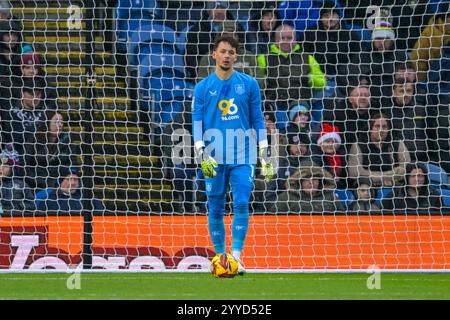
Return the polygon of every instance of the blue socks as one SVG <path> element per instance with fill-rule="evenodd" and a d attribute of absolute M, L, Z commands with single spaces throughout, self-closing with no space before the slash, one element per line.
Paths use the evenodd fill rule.
<path fill-rule="evenodd" d="M 224 219 L 225 201 L 225 197 L 217 197 L 213 196 L 208 198 L 208 204 L 209 208 L 208 219 L 209 229 L 214 248 L 216 254 L 224 253 L 226 252 L 225 237 L 226 233 L 225 232 Z"/>
<path fill-rule="evenodd" d="M 232 254 L 238 261 L 240 258 L 240 254 L 243 249 L 245 239 L 247 234 L 249 223 L 249 211 L 247 203 L 239 203 L 234 205 L 234 217 L 232 227 Z"/>
<path fill-rule="evenodd" d="M 217 254 L 226 252 L 226 247 L 225 238 L 226 234 L 225 230 L 224 221 L 225 199 L 222 197 L 210 197 L 208 202 L 209 208 L 208 221 L 209 229 L 215 252 Z M 236 203 L 234 206 L 234 214 L 232 226 L 232 255 L 239 260 L 241 251 L 242 251 L 248 230 L 249 222 L 249 211 L 247 203 Z"/>

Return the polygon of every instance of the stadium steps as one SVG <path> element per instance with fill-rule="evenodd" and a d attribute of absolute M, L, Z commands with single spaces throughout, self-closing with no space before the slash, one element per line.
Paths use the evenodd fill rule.
<path fill-rule="evenodd" d="M 94 59 L 96 79 L 92 112 L 93 124 L 92 143 L 95 196 L 103 201 L 107 209 L 124 211 L 128 213 L 143 213 L 168 210 L 173 211 L 171 184 L 163 179 L 163 171 L 160 157 L 151 156 L 148 139 L 139 125 L 139 112 L 133 109 L 134 101 L 130 99 L 127 83 L 128 77 L 126 66 L 118 63 L 114 54 L 106 50 L 104 37 L 94 34 L 95 48 Z M 12 9 L 13 17 L 22 23 L 24 41 L 30 44 L 39 53 L 47 75 L 47 84 L 57 89 L 57 106 L 65 120 L 65 131 L 69 133 L 72 141 L 81 145 L 84 132 L 82 121 L 85 117 L 84 105 L 87 87 L 85 82 L 86 62 L 85 57 L 86 35 L 83 30 L 71 29 L 68 22 L 70 5 L 84 6 L 82 1 L 23 1 Z"/>

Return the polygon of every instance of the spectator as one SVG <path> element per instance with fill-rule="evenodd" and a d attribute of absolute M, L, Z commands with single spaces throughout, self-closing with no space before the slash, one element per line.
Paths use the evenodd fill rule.
<path fill-rule="evenodd" d="M 346 7 L 345 14 L 346 20 L 354 20 L 352 25 L 371 29 L 371 21 L 373 21 L 377 13 L 373 8 L 379 9 L 380 17 L 389 19 L 393 26 L 397 31 L 398 38 L 396 42 L 396 47 L 401 50 L 407 50 L 411 49 L 420 34 L 422 26 L 427 22 L 430 17 L 430 9 L 428 4 L 429 0 L 372 0 L 368 1 L 354 0 L 340 0 L 341 4 Z"/>
<path fill-rule="evenodd" d="M 44 92 L 43 98 L 47 107 L 54 107 L 57 96 L 56 89 L 49 87 L 46 82 L 46 78 L 39 54 L 35 53 L 27 53 L 21 55 L 21 61 L 20 76 L 16 77 L 11 77 L 4 79 L 1 85 L 0 93 L 4 109 L 10 109 L 10 99 L 20 97 L 20 91 L 24 84 L 25 79 L 30 79 L 34 81 L 36 85 L 44 86 L 43 94 Z"/>
<path fill-rule="evenodd" d="M 328 99 L 325 105 L 325 109 L 323 115 L 323 121 L 337 127 L 343 134 L 343 145 L 345 149 L 345 153 L 348 154 L 351 144 L 352 144 L 359 140 L 358 135 L 365 134 L 368 130 L 368 121 L 370 113 L 374 109 L 369 87 L 367 85 L 359 84 L 355 86 L 350 86 L 347 88 L 348 98 L 332 99 Z"/>
<path fill-rule="evenodd" d="M 347 70 L 346 65 L 340 68 L 341 75 L 364 75 L 368 77 L 371 85 L 372 97 L 379 99 L 385 96 L 390 96 L 390 92 L 393 82 L 393 77 L 395 70 L 395 62 L 406 62 L 406 52 L 395 49 L 395 43 L 396 35 L 390 23 L 386 21 L 380 21 L 372 32 L 372 46 L 370 50 L 363 51 L 359 54 L 354 54 Z M 346 85 L 346 83 L 341 83 L 341 85 Z"/>
<path fill-rule="evenodd" d="M 441 57 L 437 59 L 430 63 L 430 68 L 428 74 L 428 83 L 427 81 L 428 92 L 433 99 L 433 103 L 437 103 L 448 104 L 450 103 L 450 42 L 442 47 Z"/>
<path fill-rule="evenodd" d="M 179 209 L 185 212 L 195 212 L 195 205 L 201 206 L 201 203 L 206 203 L 206 197 L 204 185 L 204 181 L 198 182 L 198 190 L 195 190 L 196 169 L 197 165 L 195 164 L 193 155 L 189 153 L 190 149 L 186 149 L 186 145 L 190 145 L 190 141 L 192 132 L 192 115 L 190 111 L 191 108 L 190 103 L 185 103 L 183 112 L 178 113 L 174 120 L 164 127 L 161 139 L 162 151 L 162 160 L 165 168 L 167 168 L 165 172 L 167 180 L 172 181 L 174 198 L 174 202 L 180 201 Z"/>
<path fill-rule="evenodd" d="M 185 58 L 187 75 L 192 79 L 197 79 L 197 67 L 202 57 L 210 52 L 215 38 L 221 30 L 223 30 L 222 24 L 228 20 L 237 23 L 231 14 L 228 9 L 229 5 L 227 1 L 209 1 L 203 19 L 194 24 L 187 35 L 186 42 L 186 54 Z"/>
<path fill-rule="evenodd" d="M 11 110 L 4 110 L 2 115 L 3 123 L 2 125 L 3 141 L 7 143 L 10 142 L 14 144 L 14 149 L 22 156 L 24 152 L 24 144 L 29 141 L 34 141 L 33 136 L 35 133 L 37 128 L 45 119 L 45 111 L 43 107 L 43 100 L 42 98 L 43 86 L 41 81 L 33 81 L 33 79 L 24 79 L 24 85 L 21 91 L 21 96 L 20 100 L 13 100 Z"/>
<path fill-rule="evenodd" d="M 2 153 L 0 156 L 0 201 L 0 215 L 5 211 L 20 212 L 22 215 L 24 211 L 35 211 L 34 196 L 27 184 L 23 180 L 13 176 L 14 167 L 17 163 L 12 159 L 7 157 Z"/>
<path fill-rule="evenodd" d="M 335 195 L 335 183 L 333 177 L 322 168 L 317 166 L 311 162 L 301 163 L 300 169 L 289 178 L 287 185 L 287 190 L 278 197 L 278 201 L 272 204 L 269 208 L 270 212 L 283 213 L 311 213 L 320 214 L 340 211 L 341 213 L 345 209 Z"/>
<path fill-rule="evenodd" d="M 296 170 L 300 167 L 300 163 L 307 161 L 311 161 L 311 150 L 310 152 L 311 142 L 310 135 L 302 132 L 292 133 L 288 134 L 288 143 L 287 148 L 289 169 L 289 173 L 284 174 L 286 177 L 289 176 Z"/>
<path fill-rule="evenodd" d="M 270 47 L 270 53 L 266 56 L 258 56 L 258 62 L 261 68 L 266 71 L 267 76 L 265 97 L 271 101 L 276 101 L 277 105 L 287 108 L 289 100 L 309 99 L 313 94 L 313 90 L 318 90 L 324 88 L 327 82 L 325 77 L 319 65 L 312 55 L 307 54 L 302 51 L 300 44 L 297 43 L 294 30 L 291 26 L 284 24 L 276 28 L 275 33 L 275 42 Z"/>
<path fill-rule="evenodd" d="M 341 188 L 346 186 L 343 178 L 346 176 L 345 169 L 345 158 L 341 147 L 342 139 L 338 128 L 327 123 L 322 123 L 321 131 L 316 144 L 311 145 L 312 161 L 318 166 L 325 169 L 334 178 L 338 188 Z"/>
<path fill-rule="evenodd" d="M 288 1 L 281 1 L 278 6 L 278 12 L 281 20 L 294 26 L 297 33 L 297 38 L 300 39 L 304 31 L 309 27 L 315 26 L 319 18 L 320 13 L 320 9 L 323 1 L 313 0 L 304 0 L 296 1 L 290 0 Z"/>
<path fill-rule="evenodd" d="M 398 185 L 402 180 L 404 176 L 406 163 L 410 162 L 410 155 L 408 150 L 403 141 L 396 141 L 392 139 L 392 132 L 389 117 L 382 113 L 377 113 L 370 119 L 369 132 L 369 137 L 359 141 L 352 145 L 348 159 L 348 171 L 351 178 L 356 180 L 361 177 L 366 177 L 370 179 L 373 187 Z"/>
<path fill-rule="evenodd" d="M 357 179 L 357 183 L 353 192 L 355 195 L 355 199 L 349 207 L 349 212 L 360 213 L 368 213 L 372 214 L 377 213 L 381 213 L 379 206 L 375 202 L 376 192 L 374 188 L 372 187 L 371 180 L 365 177 L 360 177 L 362 178 Z"/>
<path fill-rule="evenodd" d="M 82 212 L 83 208 L 83 201 L 80 184 L 80 180 L 77 172 L 74 168 L 70 168 L 63 166 L 59 166 L 60 173 L 58 186 L 47 193 L 46 198 L 37 200 L 36 203 L 38 210 L 47 211 L 60 214 L 69 213 L 73 212 L 78 213 Z M 97 211 L 105 210 L 103 205 L 97 198 L 92 200 L 93 209 Z"/>
<path fill-rule="evenodd" d="M 32 188 L 45 189 L 49 187 L 55 187 L 58 178 L 60 166 L 72 167 L 78 164 L 77 157 L 80 153 L 79 146 L 70 142 L 69 134 L 64 132 L 64 125 L 62 115 L 52 110 L 50 110 L 45 113 L 44 121 L 38 126 L 33 143 L 25 143 L 25 154 L 24 158 L 26 177 L 28 183 Z"/>
<path fill-rule="evenodd" d="M 426 98 L 427 111 L 429 116 L 428 127 L 429 141 L 432 146 L 430 146 L 430 155 L 435 162 L 439 162 L 441 167 L 450 174 L 450 116 L 449 112 L 450 98 L 450 42 L 442 48 L 442 56 L 439 60 L 435 60 L 430 67 L 428 82 L 428 91 L 425 96 Z"/>
<path fill-rule="evenodd" d="M 275 126 L 276 119 L 273 111 L 265 110 L 264 115 L 265 125 L 267 133 L 267 137 L 269 145 L 268 154 L 272 162 L 275 174 L 273 178 L 270 182 L 266 182 L 264 177 L 261 173 L 260 168 L 257 169 L 255 177 L 254 188 L 253 194 L 255 203 L 254 208 L 261 210 L 266 211 L 267 200 L 276 199 L 276 196 L 279 191 L 280 178 L 279 178 L 283 171 L 283 167 L 286 167 L 286 158 L 287 154 L 286 149 L 287 141 L 286 136 L 278 131 Z"/>
<path fill-rule="evenodd" d="M 234 64 L 234 67 L 237 71 L 245 73 L 254 77 L 257 79 L 261 89 L 263 90 L 265 86 L 263 75 L 261 70 L 258 66 L 256 57 L 253 53 L 246 51 L 244 46 L 239 38 L 239 32 L 236 32 L 236 27 L 240 26 L 231 21 L 227 21 L 223 23 L 223 32 L 217 36 L 229 35 L 235 38 L 240 44 L 238 50 L 237 60 Z M 215 62 L 211 52 L 210 54 L 202 57 L 199 64 L 198 73 L 198 80 L 205 78 L 211 74 L 215 72 Z"/>
<path fill-rule="evenodd" d="M 0 21 L 6 21 L 10 20 L 12 16 L 11 13 L 11 6 L 8 0 L 3 0 L 1 1 L 0 2 Z"/>
<path fill-rule="evenodd" d="M 257 55 L 267 55 L 269 51 L 269 47 L 271 42 L 273 42 L 273 35 L 274 31 L 280 24 L 275 4 L 263 9 L 261 13 L 261 17 L 252 21 L 250 25 L 250 31 L 247 33 L 246 44 L 247 49 Z"/>
<path fill-rule="evenodd" d="M 417 71 L 417 77 L 419 81 L 423 82 L 427 81 L 428 73 L 431 62 L 441 57 L 442 52 L 442 48 L 450 42 L 450 5 L 448 2 L 442 4 L 441 11 L 429 20 L 428 25 L 424 28 L 411 53 L 412 60 L 416 71 Z"/>
<path fill-rule="evenodd" d="M 314 126 L 311 122 L 311 118 L 310 105 L 307 101 L 303 100 L 293 101 L 290 105 L 290 109 L 288 113 L 289 119 L 289 123 L 287 129 L 288 135 L 293 135 L 304 134 L 310 136 L 312 130 Z"/>
<path fill-rule="evenodd" d="M 410 153 L 412 160 L 429 161 L 427 141 L 428 141 L 427 132 L 428 125 L 427 112 L 426 107 L 416 103 L 415 96 L 415 87 L 413 83 L 408 83 L 400 84 L 396 83 L 393 87 L 392 106 L 393 135 L 403 141 Z"/>
<path fill-rule="evenodd" d="M 12 76 L 15 77 L 20 77 L 21 73 L 20 71 L 22 48 L 22 42 L 21 29 L 17 23 L 13 21 L 0 21 L 0 82 Z"/>
<path fill-rule="evenodd" d="M 395 65 L 394 82 L 397 83 L 405 83 L 403 82 L 412 83 L 416 83 L 417 81 L 417 75 L 413 65 L 410 61 L 406 61 L 408 62 L 397 62 Z"/>
<path fill-rule="evenodd" d="M 324 2 L 320 12 L 320 17 L 317 26 L 311 27 L 306 30 L 304 36 L 303 45 L 304 51 L 314 56 L 317 61 L 320 65 L 328 80 L 333 79 L 338 73 L 337 66 L 348 64 L 354 52 L 361 52 L 361 45 L 357 35 L 353 32 L 342 27 L 342 22 L 341 11 L 337 9 L 334 1 L 328 0 Z"/>
<path fill-rule="evenodd" d="M 413 210 L 424 209 L 433 211 L 442 209 L 442 199 L 439 191 L 429 184 L 428 176 L 428 172 L 425 166 L 421 163 L 409 163 L 406 167 L 404 179 L 405 185 L 394 187 L 393 191 L 385 197 L 382 203 L 382 210 L 393 210 L 394 213 L 404 209 L 405 214 Z"/>

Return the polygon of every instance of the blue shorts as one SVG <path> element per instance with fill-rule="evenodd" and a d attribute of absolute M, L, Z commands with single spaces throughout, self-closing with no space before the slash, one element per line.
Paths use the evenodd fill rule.
<path fill-rule="evenodd" d="M 224 196 L 229 190 L 230 185 L 233 194 L 233 198 L 236 202 L 236 197 L 243 198 L 248 202 L 253 188 L 254 177 L 256 166 L 248 164 L 238 164 L 234 165 L 220 165 L 215 169 L 217 174 L 214 178 L 208 178 L 205 182 L 207 197 L 217 197 Z"/>

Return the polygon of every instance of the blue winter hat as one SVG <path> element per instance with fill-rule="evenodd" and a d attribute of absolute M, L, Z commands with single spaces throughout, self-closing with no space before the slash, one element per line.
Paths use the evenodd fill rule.
<path fill-rule="evenodd" d="M 304 102 L 301 102 L 297 104 L 293 104 L 290 111 L 289 112 L 289 117 L 290 121 L 294 121 L 294 120 L 296 116 L 299 112 L 304 112 L 309 113 L 310 111 L 309 104 L 308 104 Z"/>
<path fill-rule="evenodd" d="M 59 177 L 58 182 L 59 186 L 63 180 L 68 176 L 71 174 L 76 174 L 78 177 L 78 171 L 76 167 L 71 167 L 62 165 L 58 169 Z"/>

